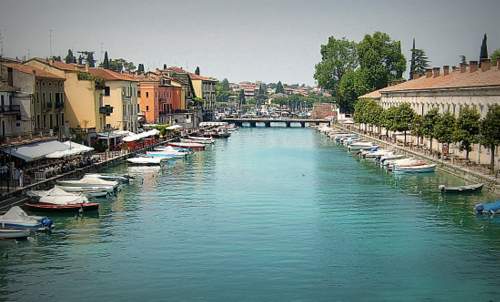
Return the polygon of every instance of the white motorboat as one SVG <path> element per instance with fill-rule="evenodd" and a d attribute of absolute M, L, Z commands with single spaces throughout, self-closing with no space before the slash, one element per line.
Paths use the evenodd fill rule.
<path fill-rule="evenodd" d="M 395 166 L 394 168 L 394 172 L 397 173 L 423 173 L 434 172 L 436 167 L 436 164 L 424 164 L 426 165 L 408 166 Z"/>
<path fill-rule="evenodd" d="M 388 162 L 392 160 L 402 159 L 406 157 L 405 156 L 401 154 L 387 154 L 379 158 L 381 159 L 379 160 L 381 165 L 386 165 L 387 163 Z"/>
<path fill-rule="evenodd" d="M 376 145 L 371 142 L 361 141 L 357 141 L 359 142 L 355 142 L 351 143 L 348 147 L 348 150 L 352 152 L 353 151 L 357 151 L 369 149 L 376 147 L 378 146 Z"/>
<path fill-rule="evenodd" d="M 0 239 L 26 239 L 30 234 L 30 230 L 26 229 L 0 229 Z"/>
<path fill-rule="evenodd" d="M 106 189 L 110 188 L 117 189 L 120 183 L 116 181 L 104 180 L 98 177 L 87 175 L 85 175 L 82 179 L 76 180 L 65 180 L 57 181 L 57 184 L 61 186 L 85 187 L 89 187 Z"/>
<path fill-rule="evenodd" d="M 52 229 L 54 226 L 53 222 L 50 218 L 43 216 L 30 216 L 18 206 L 11 207 L 5 214 L 0 216 L 0 227 L 3 229 L 24 229 L 39 231 L 44 231 Z"/>
<path fill-rule="evenodd" d="M 207 145 L 208 144 L 212 144 L 216 141 L 212 138 L 208 137 L 198 137 L 188 136 L 188 138 L 186 139 L 181 139 L 181 142 L 193 143 L 198 143 Z"/>
<path fill-rule="evenodd" d="M 163 147 L 159 147 L 155 148 L 155 151 L 160 151 L 168 153 L 179 154 L 187 155 L 192 154 L 193 154 L 193 151 L 187 148 L 177 148 L 170 146 L 161 146 Z"/>
<path fill-rule="evenodd" d="M 84 176 L 99 178 L 103 180 L 112 181 L 116 181 L 120 183 L 129 183 L 129 182 L 131 178 L 130 176 L 125 174 L 124 175 L 108 174 L 92 173 L 88 173 Z"/>
<path fill-rule="evenodd" d="M 132 158 L 128 158 L 127 161 L 128 163 L 138 165 L 159 165 L 167 158 L 161 157 L 136 157 Z"/>
<path fill-rule="evenodd" d="M 53 187 L 55 188 L 45 191 L 29 191 L 28 193 L 30 196 L 37 197 L 40 203 L 45 203 L 59 205 L 78 204 L 85 203 L 89 202 L 86 196 L 82 194 L 70 192 L 67 192 L 58 186 Z"/>
<path fill-rule="evenodd" d="M 110 187 L 110 188 L 88 187 L 65 186 L 60 186 L 61 189 L 67 192 L 81 194 L 85 195 L 87 198 L 98 197 L 108 197 L 114 193 L 114 189 Z"/>
<path fill-rule="evenodd" d="M 389 155 L 393 154 L 393 152 L 388 150 L 380 149 L 379 150 L 373 151 L 372 152 L 364 151 L 362 152 L 362 156 L 365 158 L 381 158 L 382 156 Z"/>

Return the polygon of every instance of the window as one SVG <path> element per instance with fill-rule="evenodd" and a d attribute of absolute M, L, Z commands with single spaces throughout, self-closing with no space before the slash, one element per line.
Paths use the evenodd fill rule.
<path fill-rule="evenodd" d="M 51 130 L 53 127 L 53 118 L 52 114 L 49 114 L 49 126 Z"/>
<path fill-rule="evenodd" d="M 61 113 L 61 125 L 64 125 L 64 113 Z"/>
<path fill-rule="evenodd" d="M 146 106 L 146 111 L 149 111 L 149 106 Z"/>
<path fill-rule="evenodd" d="M 149 96 L 149 93 L 147 91 L 146 93 L 146 98 L 150 97 Z"/>
<path fill-rule="evenodd" d="M 104 96 L 110 96 L 110 88 L 109 86 L 105 86 L 104 91 Z"/>
<path fill-rule="evenodd" d="M 43 127 L 46 128 L 46 123 L 47 125 L 46 121 L 47 123 L 46 119 L 46 115 L 44 115 L 43 118 Z"/>
<path fill-rule="evenodd" d="M 37 115 L 37 119 L 36 128 L 40 128 L 40 115 Z"/>
<path fill-rule="evenodd" d="M 141 96 L 141 92 L 139 89 L 137 92 L 137 96 L 140 97 Z"/>
<path fill-rule="evenodd" d="M 1 105 L 3 108 L 4 104 L 4 95 L 1 95 Z"/>

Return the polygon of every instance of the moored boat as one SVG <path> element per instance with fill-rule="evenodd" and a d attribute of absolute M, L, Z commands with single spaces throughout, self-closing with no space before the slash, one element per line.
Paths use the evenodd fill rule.
<path fill-rule="evenodd" d="M 475 184 L 460 186 L 449 186 L 441 185 L 437 188 L 443 193 L 465 193 L 480 192 L 482 189 L 484 185 L 483 183 L 477 183 L 479 184 Z"/>
<path fill-rule="evenodd" d="M 377 147 L 378 146 L 372 143 L 373 142 L 357 141 L 359 142 L 354 142 L 348 145 L 348 150 L 352 152 L 353 151 L 358 151 L 362 150 L 371 149 L 375 147 Z"/>
<path fill-rule="evenodd" d="M 33 197 L 38 199 L 38 202 L 29 202 L 24 204 L 25 207 L 32 210 L 49 211 L 84 211 L 97 210 L 100 204 L 96 203 L 92 203 L 83 195 L 64 191 L 60 187 L 56 186 L 52 189 L 47 191 L 30 191 L 28 194 Z"/>
<path fill-rule="evenodd" d="M 479 203 L 474 206 L 474 212 L 477 214 L 489 214 L 493 215 L 499 213 L 500 213 L 500 200 L 497 200 L 497 201 L 489 203 Z"/>
<path fill-rule="evenodd" d="M 85 195 L 87 198 L 100 197 L 107 197 L 111 196 L 114 192 L 115 191 L 111 188 L 88 187 L 79 187 L 73 186 L 75 187 L 67 186 L 60 186 L 61 189 L 67 192 L 81 194 Z"/>
<path fill-rule="evenodd" d="M 110 174 L 90 173 L 88 173 L 84 176 L 98 178 L 103 180 L 112 181 L 116 181 L 120 183 L 129 183 L 129 182 L 132 177 L 126 174 L 122 175 Z"/>
<path fill-rule="evenodd" d="M 129 164 L 142 165 L 161 165 L 161 163 L 167 158 L 159 157 L 149 157 L 142 156 L 138 157 L 128 158 L 127 161 Z"/>
<path fill-rule="evenodd" d="M 205 149 L 205 145 L 203 144 L 192 142 L 172 142 L 168 144 L 173 147 L 186 148 L 190 149 L 194 151 L 202 151 Z"/>
<path fill-rule="evenodd" d="M 393 171 L 396 173 L 425 173 L 434 172 L 436 167 L 436 164 L 424 164 L 426 165 L 406 166 L 401 166 L 395 165 Z"/>
<path fill-rule="evenodd" d="M 76 180 L 65 180 L 57 181 L 57 184 L 61 186 L 87 187 L 101 188 L 106 189 L 111 188 L 115 189 L 119 186 L 119 182 L 115 181 L 108 180 L 104 180 L 98 177 L 91 176 L 87 175 L 86 174 L 83 178 Z"/>
<path fill-rule="evenodd" d="M 52 229 L 54 225 L 52 220 L 50 218 L 43 216 L 30 216 L 18 206 L 14 206 L 8 210 L 5 214 L 0 216 L 0 227 L 4 229 L 25 229 L 39 231 L 44 231 Z"/>
<path fill-rule="evenodd" d="M 17 240 L 26 239 L 30 234 L 30 230 L 26 229 L 1 229 L 0 227 L 0 239 L 19 239 Z"/>
<path fill-rule="evenodd" d="M 213 138 L 209 137 L 200 137 L 188 136 L 188 138 L 186 139 L 181 139 L 181 142 L 186 142 L 190 143 L 195 142 L 193 143 L 208 144 L 212 144 L 216 141 Z"/>

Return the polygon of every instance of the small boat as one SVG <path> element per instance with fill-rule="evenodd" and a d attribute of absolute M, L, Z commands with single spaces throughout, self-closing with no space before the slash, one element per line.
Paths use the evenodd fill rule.
<path fill-rule="evenodd" d="M 449 186 L 441 185 L 438 187 L 442 193 L 465 193 L 480 192 L 482 189 L 484 185 L 483 183 L 480 183 L 476 184 L 460 186 L 453 186 L 455 187 Z"/>
<path fill-rule="evenodd" d="M 100 188 L 106 189 L 110 188 L 117 189 L 119 185 L 119 182 L 117 181 L 104 180 L 98 177 L 91 176 L 85 175 L 84 177 L 78 180 L 65 180 L 57 181 L 57 184 L 61 186 L 87 187 Z"/>
<path fill-rule="evenodd" d="M 18 239 L 16 240 L 26 239 L 30 234 L 30 230 L 26 229 L 0 229 L 0 239 Z"/>
<path fill-rule="evenodd" d="M 60 186 L 61 189 L 67 192 L 83 194 L 84 195 L 88 198 L 99 197 L 107 197 L 111 196 L 114 192 L 114 189 L 110 188 L 109 189 L 105 188 L 93 187 L 78 187 Z"/>
<path fill-rule="evenodd" d="M 401 154 L 387 154 L 383 156 L 381 156 L 379 161 L 381 165 L 386 165 L 386 162 L 393 160 L 403 159 L 405 156 Z"/>
<path fill-rule="evenodd" d="M 212 138 L 206 137 L 188 137 L 187 139 L 183 138 L 182 137 L 181 142 L 190 143 L 197 143 L 207 145 L 212 144 L 216 141 Z"/>
<path fill-rule="evenodd" d="M 348 144 L 348 149 L 350 152 L 354 151 L 358 151 L 362 150 L 371 149 L 378 146 L 370 142 L 360 141 L 356 142 L 354 142 L 349 145 Z"/>
<path fill-rule="evenodd" d="M 167 158 L 159 157 L 148 157 L 143 156 L 139 157 L 129 158 L 127 160 L 128 163 L 138 165 L 161 165 L 161 163 Z"/>
<path fill-rule="evenodd" d="M 190 149 L 186 148 L 177 148 L 170 146 L 161 146 L 163 147 L 159 147 L 155 148 L 155 151 L 168 152 L 166 153 L 178 154 L 189 155 L 193 153 L 194 152 Z"/>
<path fill-rule="evenodd" d="M 29 202 L 24 204 L 25 207 L 32 210 L 49 211 L 84 211 L 97 210 L 100 204 L 96 203 L 92 203 L 83 195 L 64 191 L 60 187 L 56 186 L 52 189 L 47 191 L 31 191 L 27 193 L 38 200 L 38 202 Z"/>
<path fill-rule="evenodd" d="M 166 159 L 170 159 L 178 157 L 182 157 L 186 156 L 184 154 L 180 154 L 180 155 L 162 151 L 147 151 L 146 154 L 147 157 L 158 157 Z"/>
<path fill-rule="evenodd" d="M 394 166 L 394 172 L 397 173 L 423 173 L 434 172 L 436 167 L 436 164 L 425 164 L 427 165 L 407 166 Z"/>
<path fill-rule="evenodd" d="M 173 142 L 168 144 L 173 147 L 185 148 L 188 148 L 194 151 L 202 151 L 205 149 L 205 145 L 203 144 L 192 142 Z"/>
<path fill-rule="evenodd" d="M 46 231 L 52 229 L 54 226 L 53 222 L 50 218 L 43 216 L 30 216 L 18 206 L 14 206 L 8 210 L 5 214 L 0 216 L 0 227 L 3 229 L 25 229 L 37 231 Z"/>
<path fill-rule="evenodd" d="M 122 175 L 108 174 L 90 173 L 88 173 L 84 176 L 98 178 L 103 180 L 112 181 L 116 181 L 120 183 L 129 183 L 129 182 L 132 177 L 126 174 Z"/>
<path fill-rule="evenodd" d="M 493 215 L 497 213 L 500 213 L 500 200 L 497 200 L 497 201 L 489 203 L 481 203 L 477 204 L 474 206 L 474 210 L 476 214 L 489 214 Z"/>

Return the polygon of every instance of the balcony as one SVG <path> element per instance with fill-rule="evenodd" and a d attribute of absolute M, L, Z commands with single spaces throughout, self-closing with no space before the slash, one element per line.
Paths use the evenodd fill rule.
<path fill-rule="evenodd" d="M 0 106 L 0 113 L 5 114 L 20 114 L 20 105 L 2 105 L 4 106 Z"/>
<path fill-rule="evenodd" d="M 56 100 L 55 104 L 55 108 L 57 109 L 61 109 L 64 108 L 64 102 L 62 101 L 58 101 Z"/>
<path fill-rule="evenodd" d="M 113 111 L 113 107 L 109 105 L 104 105 L 106 106 L 99 107 L 99 113 L 101 114 L 105 114 L 106 116 L 110 116 Z"/>

